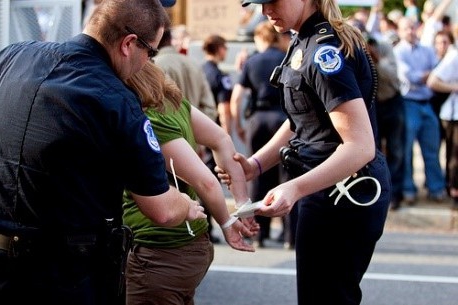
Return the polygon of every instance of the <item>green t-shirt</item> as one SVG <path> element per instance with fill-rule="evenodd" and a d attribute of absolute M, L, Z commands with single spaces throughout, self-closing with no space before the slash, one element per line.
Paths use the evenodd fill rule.
<path fill-rule="evenodd" d="M 173 248 L 182 246 L 188 244 L 208 230 L 208 223 L 206 219 L 200 219 L 189 222 L 195 236 L 191 236 L 188 232 L 185 222 L 176 227 L 168 228 L 158 226 L 143 214 L 127 192 L 124 192 L 124 208 L 123 222 L 133 230 L 135 242 L 146 246 L 161 248 Z M 183 100 L 178 111 L 170 108 L 162 114 L 151 109 L 147 109 L 145 112 L 152 124 L 156 136 L 160 144 L 179 138 L 184 138 L 195 150 L 197 146 L 191 127 L 191 105 L 187 100 Z M 197 198 L 195 191 L 190 186 L 179 180 L 179 190 L 187 194 L 193 199 Z M 169 174 L 169 181 L 171 185 L 175 185 L 173 176 Z"/>

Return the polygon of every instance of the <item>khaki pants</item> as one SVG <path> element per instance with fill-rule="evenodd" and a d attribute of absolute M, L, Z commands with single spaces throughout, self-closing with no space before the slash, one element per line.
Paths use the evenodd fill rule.
<path fill-rule="evenodd" d="M 214 249 L 208 234 L 204 234 L 192 243 L 188 245 L 178 248 L 167 249 L 149 248 L 138 245 L 134 246 L 133 251 L 129 254 L 126 271 L 126 285 L 127 305 L 147 304 L 156 305 L 194 305 L 194 300 L 195 290 L 205 276 L 214 257 Z"/>

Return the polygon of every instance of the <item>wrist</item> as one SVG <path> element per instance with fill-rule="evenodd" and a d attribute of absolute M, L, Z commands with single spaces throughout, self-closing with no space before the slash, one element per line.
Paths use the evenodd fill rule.
<path fill-rule="evenodd" d="M 232 226 L 238 219 L 238 218 L 234 216 L 230 216 L 230 217 L 225 223 L 221 225 L 221 229 L 224 230 L 225 230 Z"/>
<path fill-rule="evenodd" d="M 237 209 L 246 204 L 251 204 L 252 202 L 250 198 L 249 197 L 246 201 L 242 202 L 237 202 L 236 201 L 235 206 Z"/>
<path fill-rule="evenodd" d="M 257 158 L 252 156 L 251 159 L 254 160 L 258 170 L 258 175 L 261 175 L 262 173 L 262 167 L 260 162 Z"/>

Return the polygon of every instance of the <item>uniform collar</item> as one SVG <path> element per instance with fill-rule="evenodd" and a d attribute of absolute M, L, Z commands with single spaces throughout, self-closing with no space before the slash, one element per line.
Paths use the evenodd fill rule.
<path fill-rule="evenodd" d="M 74 42 L 81 45 L 81 44 L 90 49 L 92 53 L 99 57 L 103 60 L 110 66 L 111 66 L 111 60 L 109 55 L 107 51 L 102 44 L 100 44 L 97 40 L 90 36 L 86 34 L 81 33 L 71 39 Z"/>
<path fill-rule="evenodd" d="M 299 31 L 298 36 L 299 38 L 303 38 L 313 36 L 315 33 L 315 25 L 320 23 L 326 21 L 326 20 L 322 14 L 318 11 L 317 11 L 311 15 L 302 25 Z"/>

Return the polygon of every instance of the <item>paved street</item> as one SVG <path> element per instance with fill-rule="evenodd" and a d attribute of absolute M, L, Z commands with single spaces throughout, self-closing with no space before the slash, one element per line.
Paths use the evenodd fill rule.
<path fill-rule="evenodd" d="M 369 269 L 362 283 L 363 295 L 363 305 L 458 305 L 458 241 L 456 232 L 439 232 L 433 233 L 405 230 L 401 232 L 389 229 L 385 233 L 378 245 Z M 267 244 L 267 248 L 259 249 L 254 253 L 244 253 L 233 250 L 225 244 L 215 245 L 215 259 L 207 275 L 197 290 L 196 305 L 291 305 L 296 304 L 295 267 L 295 258 L 294 251 L 283 249 L 280 244 L 270 239 Z M 276 224 L 272 233 L 275 238 L 280 226 Z"/>
<path fill-rule="evenodd" d="M 424 181 L 422 160 L 416 147 L 415 170 L 415 181 L 420 188 L 419 201 L 415 206 L 402 206 L 398 211 L 390 211 L 385 227 L 385 232 L 378 244 L 368 271 L 362 283 L 363 297 L 362 305 L 458 305 L 458 211 L 452 211 L 450 199 L 440 204 L 426 200 L 426 193 L 421 187 Z M 283 249 L 282 244 L 275 241 L 281 229 L 280 219 L 273 219 L 271 240 L 266 241 L 266 248 L 259 249 L 254 253 L 246 253 L 235 251 L 224 243 L 215 246 L 215 259 L 207 275 L 197 290 L 196 305 L 297 305 L 295 279 L 295 256 L 294 251 Z M 222 239 L 220 228 L 214 225 L 216 231 Z M 227 204 L 232 205 L 230 197 Z M 441 161 L 445 162 L 442 154 Z"/>

